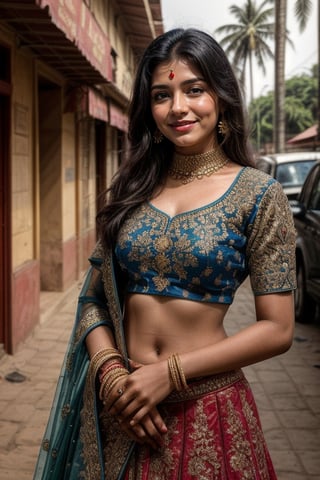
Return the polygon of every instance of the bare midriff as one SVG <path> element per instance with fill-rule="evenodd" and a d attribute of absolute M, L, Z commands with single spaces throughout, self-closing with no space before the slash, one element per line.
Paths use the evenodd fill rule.
<path fill-rule="evenodd" d="M 131 294 L 126 298 L 125 311 L 125 332 L 129 357 L 133 360 L 142 364 L 149 364 L 165 359 L 173 353 L 182 353 L 195 350 L 216 343 L 227 336 L 223 326 L 223 319 L 230 305 L 210 303 L 203 303 L 182 299 L 151 295 Z"/>

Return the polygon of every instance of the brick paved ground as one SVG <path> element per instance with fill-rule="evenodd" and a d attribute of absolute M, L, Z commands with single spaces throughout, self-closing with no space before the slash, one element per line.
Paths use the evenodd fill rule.
<path fill-rule="evenodd" d="M 66 293 L 44 293 L 41 297 L 41 323 L 14 356 L 3 356 L 0 360 L 0 478 L 8 480 L 31 480 L 39 448 L 54 392 L 55 386 L 73 322 L 76 300 L 80 288 L 80 284 L 76 284 Z M 296 325 L 294 345 L 286 354 L 247 368 L 245 372 L 253 388 L 259 409 L 264 430 L 279 480 L 320 480 L 320 458 L 319 454 L 320 432 L 320 323 L 309 325 Z M 240 290 L 226 320 L 226 328 L 231 333 L 255 320 L 251 292 L 246 284 Z M 27 377 L 23 383 L 12 383 L 6 380 L 4 376 L 16 370 Z"/>

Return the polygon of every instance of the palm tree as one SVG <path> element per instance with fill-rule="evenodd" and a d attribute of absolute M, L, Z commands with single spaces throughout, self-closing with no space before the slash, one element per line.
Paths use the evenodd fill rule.
<path fill-rule="evenodd" d="M 238 23 L 225 25 L 216 29 L 215 33 L 220 34 L 227 34 L 220 42 L 225 49 L 226 54 L 231 56 L 231 61 L 235 69 L 239 70 L 240 74 L 240 81 L 244 86 L 245 80 L 247 62 L 249 62 L 250 88 L 250 98 L 253 99 L 253 55 L 258 65 L 265 74 L 265 59 L 274 57 L 273 53 L 266 41 L 274 39 L 274 23 L 268 20 L 273 18 L 274 11 L 273 7 L 265 9 L 266 4 L 271 0 L 264 0 L 259 7 L 254 0 L 247 0 L 243 7 L 236 5 L 232 5 L 229 9 L 232 14 L 236 17 Z"/>
<path fill-rule="evenodd" d="M 275 0 L 275 17 L 276 21 L 275 42 L 275 93 L 274 116 L 274 147 L 276 152 L 283 152 L 285 148 L 285 110 L 284 106 L 285 96 L 285 64 L 286 32 L 286 24 L 287 0 Z M 295 15 L 298 21 L 299 27 L 301 32 L 305 29 L 312 7 L 312 0 L 296 0 L 295 5 Z M 317 1 L 320 5 L 320 0 Z"/>
<path fill-rule="evenodd" d="M 275 0 L 275 79 L 274 111 L 274 138 L 273 140 L 275 151 L 280 152 L 284 151 L 285 145 L 285 46 L 286 42 L 285 38 L 287 11 L 287 0 Z"/>

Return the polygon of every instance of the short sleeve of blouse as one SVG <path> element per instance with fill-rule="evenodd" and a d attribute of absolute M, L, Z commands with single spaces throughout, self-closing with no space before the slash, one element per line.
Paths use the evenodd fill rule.
<path fill-rule="evenodd" d="M 291 210 L 286 196 L 281 186 L 278 182 L 274 181 L 270 185 L 264 195 L 259 206 L 256 216 L 250 227 L 247 249 L 247 255 L 250 279 L 253 292 L 256 295 L 294 290 L 296 286 L 295 255 L 296 234 Z"/>

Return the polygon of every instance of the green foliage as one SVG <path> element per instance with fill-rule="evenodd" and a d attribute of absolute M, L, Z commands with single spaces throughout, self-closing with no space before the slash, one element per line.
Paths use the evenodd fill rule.
<path fill-rule="evenodd" d="M 312 1 L 310 0 L 296 0 L 294 7 L 295 12 L 295 16 L 298 22 L 300 32 L 304 31 L 307 25 L 307 23 L 312 11 Z"/>
<path fill-rule="evenodd" d="M 317 69 L 316 65 L 310 69 L 310 75 L 306 74 L 297 75 L 292 77 L 286 81 L 285 113 L 286 119 L 286 138 L 289 138 L 303 131 L 317 122 L 317 79 L 316 75 Z M 273 139 L 273 122 L 274 92 L 270 91 L 266 95 L 258 97 L 251 102 L 249 106 L 249 114 L 251 126 L 251 134 L 252 142 L 257 150 L 261 149 L 264 144 L 271 143 Z"/>

